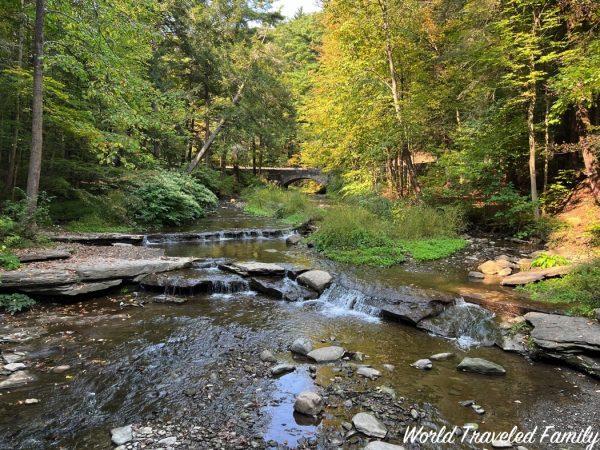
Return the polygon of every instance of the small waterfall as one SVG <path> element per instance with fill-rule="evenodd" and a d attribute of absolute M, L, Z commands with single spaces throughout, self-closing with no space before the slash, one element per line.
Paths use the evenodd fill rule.
<path fill-rule="evenodd" d="M 149 275 L 140 281 L 140 286 L 144 289 L 150 291 L 159 291 L 166 295 L 170 295 L 174 296 L 181 295 L 214 294 L 232 294 L 250 290 L 248 281 L 236 275 L 230 274 L 215 274 L 213 270 L 209 269 L 206 271 L 186 271 L 185 273 L 173 274 L 159 274 Z"/>
<path fill-rule="evenodd" d="M 345 287 L 335 283 L 324 291 L 318 301 L 323 303 L 324 306 L 323 313 L 334 316 L 343 315 L 354 315 L 370 321 L 379 321 L 380 309 L 370 304 L 370 297 L 366 295 L 359 290 Z"/>
<path fill-rule="evenodd" d="M 293 229 L 238 229 L 236 230 L 224 230 L 200 233 L 196 232 L 167 233 L 153 234 L 144 236 L 143 245 L 147 245 L 170 244 L 186 242 L 198 242 L 202 243 L 209 242 L 233 240 L 275 239 L 284 239 L 297 232 Z"/>
<path fill-rule="evenodd" d="M 463 299 L 457 299 L 453 305 L 448 307 L 440 314 L 434 318 L 423 320 L 417 326 L 434 334 L 453 339 L 460 348 L 467 348 L 475 346 L 493 346 L 501 334 L 494 320 L 494 314 L 478 305 L 465 302 Z"/>

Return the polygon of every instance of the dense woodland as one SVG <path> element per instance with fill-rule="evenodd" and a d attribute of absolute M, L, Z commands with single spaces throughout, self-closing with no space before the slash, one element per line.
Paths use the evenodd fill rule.
<path fill-rule="evenodd" d="M 600 5 L 594 0 L 326 0 L 320 13 L 284 20 L 268 1 L 226 0 L 99 0 L 2 0 L 0 23 L 0 170 L 2 196 L 14 202 L 27 196 L 29 218 L 38 197 L 53 221 L 84 230 L 112 229 L 118 226 L 179 224 L 194 219 L 217 200 L 209 193 L 232 194 L 240 182 L 217 172 L 226 165 L 304 165 L 320 167 L 336 176 L 331 189 L 346 196 L 375 194 L 438 205 L 458 203 L 486 212 L 474 216 L 479 222 L 514 233 L 536 233 L 539 216 L 557 209 L 577 183 L 588 182 L 597 200 L 600 196 L 598 125 L 600 121 Z M 175 211 L 152 202 L 166 193 L 174 196 Z"/>

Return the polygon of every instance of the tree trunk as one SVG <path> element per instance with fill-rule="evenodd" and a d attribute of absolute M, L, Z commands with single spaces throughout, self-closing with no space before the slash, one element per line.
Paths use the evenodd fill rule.
<path fill-rule="evenodd" d="M 204 156 L 206 152 L 210 149 L 214 141 L 224 127 L 228 118 L 222 117 L 218 123 L 215 129 L 210 133 L 209 137 L 205 141 L 202 147 L 190 163 L 186 169 L 187 173 L 191 173 L 197 166 Z M 245 82 L 243 82 L 238 89 L 238 90 L 232 101 L 233 106 L 237 106 L 240 102 L 245 85 Z"/>
<path fill-rule="evenodd" d="M 546 89 L 545 96 L 545 104 L 544 127 L 544 168 L 543 193 L 547 192 L 548 182 L 548 176 L 550 153 L 550 139 L 549 114 L 550 104 L 547 87 Z"/>
<path fill-rule="evenodd" d="M 398 87 L 397 72 L 396 74 L 395 63 L 393 57 L 393 51 L 389 26 L 388 10 L 386 0 L 378 0 L 382 13 L 383 28 L 386 39 L 386 55 L 390 76 L 390 88 L 397 119 L 401 127 L 404 128 L 404 122 L 402 116 L 400 101 L 400 95 Z M 416 195 L 419 195 L 421 190 L 419 185 L 412 161 L 407 167 L 409 177 L 412 181 L 413 188 Z M 409 156 L 408 160 L 411 160 L 410 155 Z M 408 150 L 406 148 L 403 152 Z"/>
<path fill-rule="evenodd" d="M 6 186 L 11 198 L 14 198 L 14 190 L 16 185 L 17 163 L 17 153 L 20 131 L 21 109 L 20 92 L 17 88 L 16 94 L 15 111 L 15 120 L 12 143 L 8 160 L 8 170 L 6 182 Z M 17 54 L 17 68 L 22 68 L 23 52 L 24 30 L 24 20 L 23 16 L 24 12 L 24 1 L 20 0 L 20 20 L 18 33 Z"/>
<path fill-rule="evenodd" d="M 208 79 L 205 79 L 204 88 L 204 97 L 205 105 L 207 109 L 206 114 L 204 120 L 204 141 L 206 142 L 210 137 L 210 105 L 211 103 L 209 87 L 208 83 Z M 207 167 L 210 167 L 210 163 L 211 155 L 210 149 L 207 149 L 205 156 L 205 162 Z"/>
<path fill-rule="evenodd" d="M 588 134 L 591 128 L 591 123 L 588 110 L 581 102 L 577 107 L 577 114 L 581 129 L 579 138 L 579 142 L 585 167 L 585 173 L 587 177 L 590 188 L 595 199 L 596 203 L 600 204 L 600 166 L 598 158 L 588 140 Z"/>
<path fill-rule="evenodd" d="M 537 182 L 536 159 L 536 144 L 534 122 L 535 99 L 536 97 L 534 92 L 529 101 L 527 116 L 527 120 L 529 140 L 529 168 L 530 182 L 531 198 L 534 205 L 534 217 L 539 220 L 540 214 L 538 201 Z"/>
<path fill-rule="evenodd" d="M 536 158 L 535 116 L 535 107 L 537 98 L 536 85 L 535 80 L 529 94 L 527 113 L 527 121 L 529 144 L 529 166 L 530 184 L 531 198 L 534 205 L 534 216 L 536 220 L 540 218 L 540 212 L 538 200 L 537 181 Z M 538 16 L 534 10 L 533 17 L 532 34 L 536 36 L 539 23 L 539 14 Z M 532 75 L 535 71 L 535 61 L 533 52 L 530 57 L 529 72 Z"/>
<path fill-rule="evenodd" d="M 28 213 L 31 219 L 36 211 L 39 192 L 39 183 L 41 170 L 43 139 L 43 76 L 44 30 L 45 0 L 36 0 L 36 17 L 34 30 L 33 81 L 32 126 L 31 149 L 28 174 L 27 187 Z"/>
<path fill-rule="evenodd" d="M 253 137 L 252 140 L 252 165 L 253 175 L 256 175 L 257 171 L 256 162 L 256 144 L 255 137 Z"/>

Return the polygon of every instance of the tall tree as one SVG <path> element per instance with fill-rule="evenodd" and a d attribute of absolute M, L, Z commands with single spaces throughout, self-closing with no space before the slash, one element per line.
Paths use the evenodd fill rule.
<path fill-rule="evenodd" d="M 28 212 L 31 217 L 34 214 L 37 207 L 42 159 L 43 137 L 43 82 L 44 34 L 45 0 L 36 0 L 36 16 L 34 30 L 33 78 L 32 124 L 31 145 L 27 185 Z"/>

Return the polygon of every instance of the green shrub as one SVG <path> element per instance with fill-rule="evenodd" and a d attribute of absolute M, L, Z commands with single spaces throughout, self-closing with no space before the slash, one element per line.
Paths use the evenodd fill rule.
<path fill-rule="evenodd" d="M 148 179 L 139 182 L 139 186 L 130 194 L 128 200 L 129 214 L 136 222 L 146 227 L 167 226 L 176 226 L 191 222 L 203 216 L 208 208 L 214 208 L 218 202 L 217 197 L 208 189 L 190 176 L 176 172 L 158 173 Z"/>
<path fill-rule="evenodd" d="M 465 229 L 466 225 L 464 210 L 457 206 L 447 206 L 436 208 L 425 205 L 418 205 L 416 206 L 398 203 L 393 207 L 394 233 L 396 237 L 409 240 L 437 237 L 452 237 L 456 236 Z"/>
<path fill-rule="evenodd" d="M 551 303 L 559 303 L 571 305 L 569 311 L 574 314 L 579 314 L 591 316 L 595 308 L 600 308 L 600 275 L 600 257 L 587 264 L 582 265 L 572 272 L 561 278 L 550 279 L 531 284 L 518 288 L 519 290 L 529 293 L 533 300 Z"/>
<path fill-rule="evenodd" d="M 19 258 L 8 251 L 6 246 L 2 245 L 0 248 L 0 268 L 8 270 L 17 270 L 20 266 L 20 262 Z"/>
<path fill-rule="evenodd" d="M 551 255 L 546 253 L 542 253 L 542 254 L 535 258 L 531 263 L 531 267 L 543 268 L 545 269 L 559 266 L 563 266 L 569 264 L 569 260 L 561 256 L 557 255 Z"/>
<path fill-rule="evenodd" d="M 591 244 L 596 247 L 600 247 L 600 224 L 592 224 L 586 231 L 591 237 Z"/>
<path fill-rule="evenodd" d="M 272 217 L 284 220 L 285 222 L 296 225 L 300 224 L 309 220 L 319 218 L 321 214 L 318 207 L 316 207 L 306 195 L 301 192 L 292 190 L 286 190 L 273 186 L 249 188 L 243 194 L 243 198 L 246 203 L 245 209 L 248 213 L 260 216 Z"/>
<path fill-rule="evenodd" d="M 40 193 L 38 200 L 38 206 L 32 217 L 28 212 L 27 200 L 24 191 L 17 189 L 16 192 L 19 198 L 17 201 L 5 201 L 2 207 L 2 211 L 0 215 L 0 244 L 10 248 L 14 248 L 38 244 L 47 242 L 45 237 L 37 233 L 38 226 L 50 225 L 49 207 L 50 199 L 45 193 Z M 37 226 L 31 226 L 34 222 Z"/>
<path fill-rule="evenodd" d="M 329 209 L 325 214 L 323 220 L 318 229 L 310 238 L 318 250 L 350 250 L 362 248 L 387 247 L 393 246 L 393 241 L 390 236 L 391 228 L 390 224 L 362 207 L 350 205 L 339 205 Z"/>
<path fill-rule="evenodd" d="M 0 308 L 11 314 L 14 314 L 30 308 L 36 303 L 35 301 L 26 295 L 17 293 L 11 294 L 0 294 Z"/>

